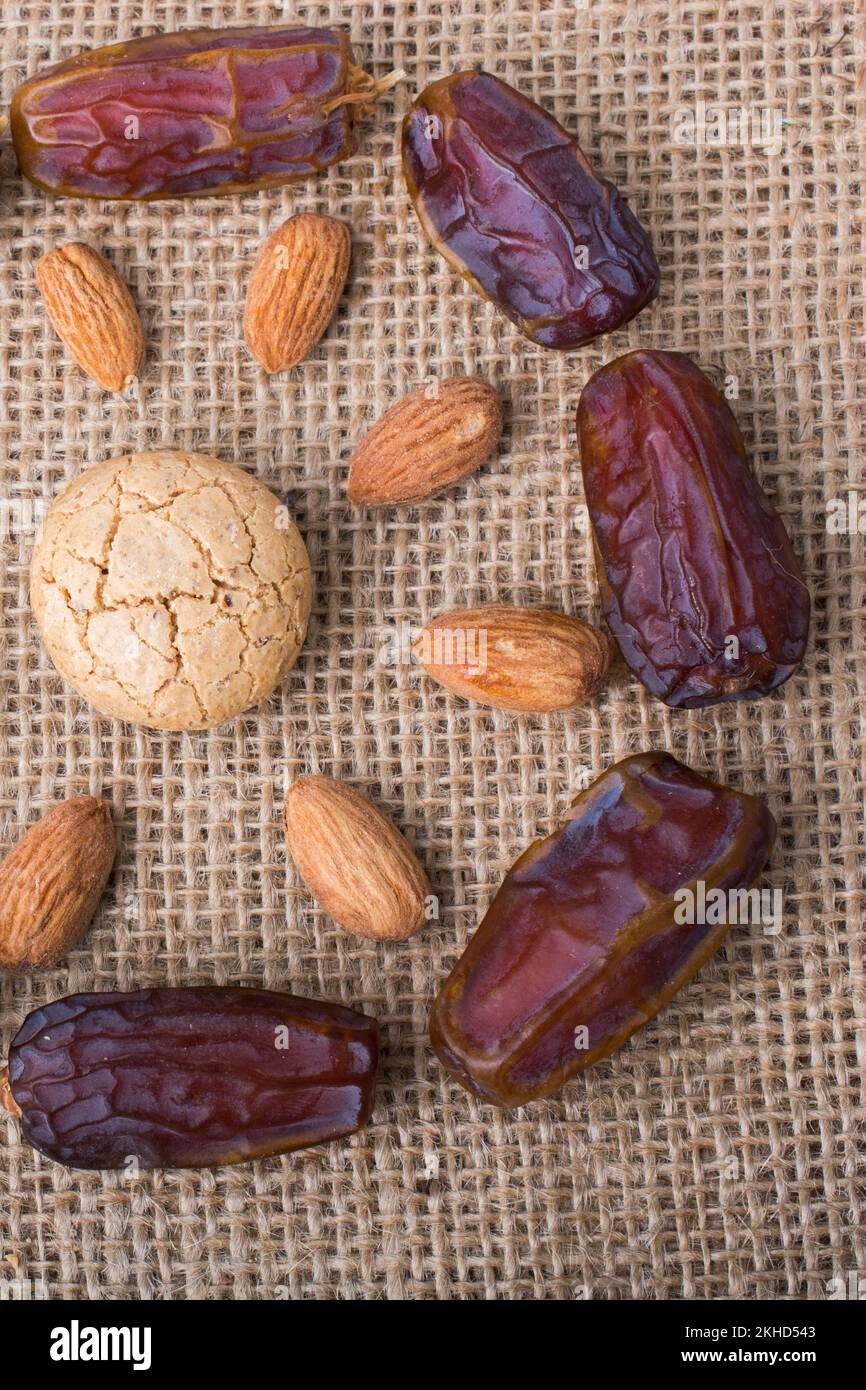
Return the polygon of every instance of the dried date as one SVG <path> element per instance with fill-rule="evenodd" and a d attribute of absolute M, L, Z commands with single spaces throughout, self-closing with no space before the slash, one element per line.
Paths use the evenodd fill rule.
<path fill-rule="evenodd" d="M 483 71 L 456 72 L 428 86 L 408 113 L 403 126 L 403 167 L 409 191 L 427 235 L 452 266 L 536 343 L 552 349 L 574 349 L 627 323 L 657 295 L 659 270 L 648 236 L 614 185 L 595 174 L 576 141 L 546 111 L 502 81 Z"/>
<path fill-rule="evenodd" d="M 322 28 L 243 27 L 220 30 L 201 29 L 142 38 L 82 53 L 29 79 L 14 93 L 11 109 L 12 137 L 21 171 L 47 192 L 108 199 L 140 199 L 247 191 L 279 184 L 321 171 L 352 152 L 352 109 L 373 99 L 382 86 L 355 67 L 347 34 Z"/>
<path fill-rule="evenodd" d="M 256 988 L 152 988 L 131 993 L 78 994 L 54 1001 L 28 1015 L 11 1046 L 4 1098 L 7 1108 L 18 1114 L 24 1135 L 35 1148 L 61 1164 L 84 1169 L 192 1167 L 239 1163 L 325 1142 L 354 1132 L 366 1122 L 372 1110 L 378 1054 L 378 1027 L 374 1019 L 340 1006 Z"/>
<path fill-rule="evenodd" d="M 580 453 L 604 613 L 628 666 L 652 694 L 672 706 L 694 707 L 764 696 L 789 678 L 802 660 L 808 638 L 810 599 L 787 533 L 752 472 L 736 421 L 725 399 L 689 357 L 671 352 L 636 350 L 604 366 L 587 383 L 580 400 L 577 419 Z"/>
<path fill-rule="evenodd" d="M 566 822 L 555 834 L 532 845 L 512 866 L 482 923 L 440 991 L 433 1008 L 430 1039 L 442 1062 L 470 1092 L 502 1106 L 513 1107 L 552 1094 L 574 1075 L 619 1048 L 634 1031 L 647 1023 L 698 970 L 725 936 L 732 912 L 718 909 L 715 889 L 736 909 L 741 899 L 731 896 L 753 885 L 772 850 L 776 824 L 762 801 L 708 781 L 664 752 L 635 755 L 612 767 L 574 802 Z M 700 909 L 709 900 L 714 911 Z"/>

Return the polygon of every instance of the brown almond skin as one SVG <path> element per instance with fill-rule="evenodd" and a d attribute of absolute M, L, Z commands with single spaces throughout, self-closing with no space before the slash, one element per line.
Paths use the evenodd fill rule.
<path fill-rule="evenodd" d="M 35 274 L 49 320 L 77 364 L 104 390 L 120 393 L 125 391 L 141 369 L 145 347 L 142 325 L 130 291 L 113 266 L 93 248 L 83 243 L 74 242 L 55 248 L 40 258 L 35 267 Z"/>
<path fill-rule="evenodd" d="M 611 664 L 612 650 L 607 637 L 592 625 L 556 611 L 495 605 L 447 611 L 427 624 L 413 644 L 413 652 L 428 674 L 449 690 L 461 697 L 514 713 L 548 713 L 569 709 L 593 697 L 605 683 Z"/>
<path fill-rule="evenodd" d="M 351 504 L 370 506 L 391 506 L 419 501 L 436 494 L 477 470 L 496 448 L 503 430 L 503 401 L 491 385 L 478 377 L 454 377 L 441 380 L 434 396 L 424 388 L 416 389 L 394 405 L 368 432 L 351 458 L 347 492 Z"/>
<path fill-rule="evenodd" d="M 94 915 L 112 869 L 117 849 L 116 836 L 108 803 L 93 797 L 80 797 L 58 804 L 32 827 L 0 864 L 0 969 L 14 973 L 55 965 L 83 936 Z"/>
<path fill-rule="evenodd" d="M 287 844 L 299 873 L 309 891 L 342 928 L 356 935 L 373 940 L 405 940 L 417 933 L 425 923 L 425 901 L 432 891 L 428 880 L 409 845 L 393 823 L 368 798 L 342 782 L 319 776 L 305 776 L 296 781 L 288 791 L 284 815 Z"/>
<path fill-rule="evenodd" d="M 332 319 L 345 286 L 351 254 L 351 237 L 346 225 L 332 217 L 301 213 L 284 222 L 265 242 L 251 273 L 243 327 L 249 351 L 270 375 L 285 371 L 303 361 L 323 336 Z"/>
<path fill-rule="evenodd" d="M 15 1118 L 20 1118 L 21 1111 L 12 1094 L 8 1068 L 4 1067 L 0 1071 L 0 1107 Z"/>

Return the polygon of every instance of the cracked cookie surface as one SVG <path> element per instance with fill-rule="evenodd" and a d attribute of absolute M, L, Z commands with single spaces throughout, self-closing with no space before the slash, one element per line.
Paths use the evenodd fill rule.
<path fill-rule="evenodd" d="M 49 509 L 31 566 L 31 604 L 47 648 L 60 674 L 102 714 L 160 729 L 195 730 L 213 727 L 264 700 L 296 661 L 305 636 L 311 603 L 311 573 L 304 541 L 275 496 L 251 475 L 205 455 L 160 451 L 114 458 L 87 470 L 65 488 Z"/>

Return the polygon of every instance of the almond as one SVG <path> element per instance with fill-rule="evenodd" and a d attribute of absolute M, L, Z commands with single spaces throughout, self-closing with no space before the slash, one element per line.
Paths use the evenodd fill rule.
<path fill-rule="evenodd" d="M 368 798 L 341 782 L 317 775 L 296 780 L 288 792 L 285 808 L 285 828 L 289 850 L 304 883 L 325 910 L 346 930 L 362 937 L 381 940 L 401 940 L 411 937 L 424 925 L 426 900 L 431 893 L 429 882 L 406 840 L 393 824 Z"/>
<path fill-rule="evenodd" d="M 46 253 L 36 264 L 36 277 L 50 321 L 77 364 L 106 391 L 124 392 L 140 370 L 144 354 L 144 337 L 140 319 L 129 289 L 113 267 L 94 249 L 82 243 L 70 243 Z"/>
<path fill-rule="evenodd" d="M 331 321 L 345 286 L 351 253 L 351 237 L 346 225 L 332 217 L 300 213 L 282 224 L 264 243 L 251 274 L 243 330 L 250 351 L 269 374 L 285 371 L 300 363 L 320 340 Z"/>
<path fill-rule="evenodd" d="M 370 429 L 351 458 L 348 482 L 348 498 L 355 505 L 384 506 L 419 501 L 444 489 L 476 470 L 490 455 L 500 440 L 503 426 L 503 409 L 500 397 L 488 383 L 476 377 L 452 377 L 438 382 L 434 392 L 422 387 L 400 400 Z"/>
<path fill-rule="evenodd" d="M 20 1118 L 21 1110 L 14 1098 L 11 1089 L 11 1083 L 8 1068 L 1 1068 L 0 1073 L 0 1106 L 15 1118 Z"/>
<path fill-rule="evenodd" d="M 438 616 L 424 628 L 413 644 L 413 652 L 428 674 L 448 689 L 468 699 L 508 711 L 522 713 L 546 713 L 570 708 L 592 697 L 603 685 L 611 664 L 611 646 L 604 634 L 589 624 L 556 611 L 496 605 L 489 605 L 471 609 L 456 609 Z"/>
<path fill-rule="evenodd" d="M 92 920 L 114 863 L 116 851 L 116 837 L 108 804 L 96 798 L 82 797 L 65 801 L 51 810 L 25 834 L 0 865 L 0 969 L 15 972 L 52 965 L 80 940 Z"/>

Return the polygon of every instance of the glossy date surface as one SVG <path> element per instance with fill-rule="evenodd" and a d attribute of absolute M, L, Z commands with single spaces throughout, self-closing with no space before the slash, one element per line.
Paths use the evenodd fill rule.
<path fill-rule="evenodd" d="M 366 1123 L 372 1109 L 378 1054 L 378 1028 L 374 1019 L 341 1006 L 256 988 L 155 988 L 131 993 L 77 994 L 53 1002 L 29 1015 L 11 1044 L 8 1087 L 26 1139 L 48 1157 L 74 1168 L 107 1169 L 137 1164 L 139 1168 L 200 1167 L 266 1157 L 348 1135 Z"/>
<path fill-rule="evenodd" d="M 653 695 L 672 706 L 694 707 L 766 695 L 789 677 L 801 662 L 808 638 L 810 601 L 787 531 L 752 472 L 734 415 L 721 393 L 688 357 L 675 352 L 635 351 L 597 370 L 583 390 L 577 416 L 579 448 L 604 613 L 627 665 Z"/>
<path fill-rule="evenodd" d="M 21 171 L 42 189 L 59 194 L 110 199 L 140 199 L 244 191 L 278 184 L 317 172 L 352 152 L 351 104 L 328 107 L 349 91 L 354 70 L 347 34 L 327 29 L 248 27 L 222 30 L 193 30 L 144 38 L 84 52 L 28 80 L 14 93 L 11 110 L 12 137 Z"/>
<path fill-rule="evenodd" d="M 742 889 L 754 883 L 771 853 L 776 824 L 761 800 L 709 781 L 663 752 L 635 755 L 612 767 L 574 802 L 566 821 L 555 834 L 532 845 L 512 866 L 484 919 L 434 1001 L 430 1040 L 443 1063 L 470 1092 L 502 1106 L 513 1107 L 552 1094 L 574 1075 L 619 1048 L 632 1033 L 650 1020 L 693 975 L 718 946 L 729 927 L 700 909 L 700 891 Z M 695 922 L 679 924 L 677 893 L 693 892 Z"/>
<path fill-rule="evenodd" d="M 577 143 L 550 114 L 505 83 L 485 72 L 467 71 L 448 76 L 428 86 L 410 109 L 403 126 L 403 167 L 409 191 L 427 235 L 452 266 L 514 322 L 529 339 L 549 349 L 574 349 L 628 322 L 657 295 L 659 270 L 648 236 L 613 184 L 596 176 Z"/>

